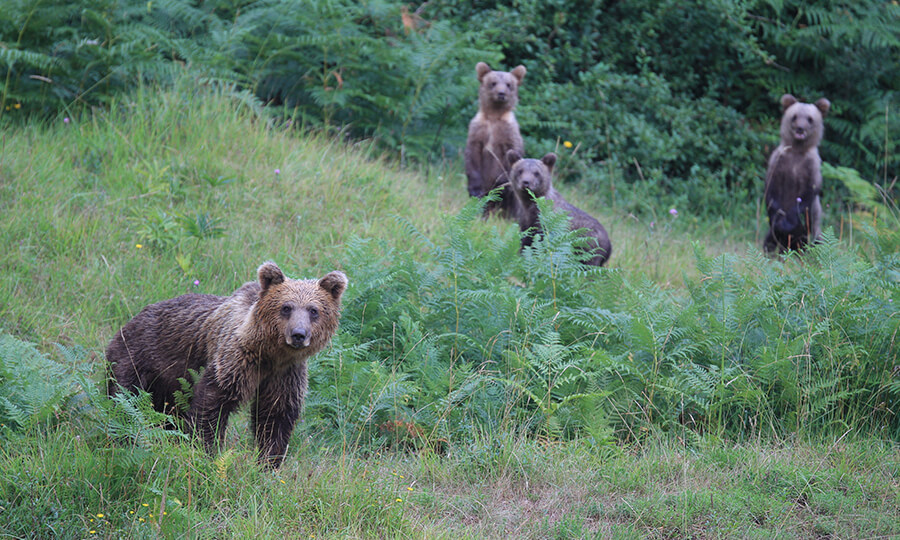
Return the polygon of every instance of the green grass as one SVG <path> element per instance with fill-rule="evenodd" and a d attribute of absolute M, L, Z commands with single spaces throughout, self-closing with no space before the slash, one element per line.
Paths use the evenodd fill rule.
<path fill-rule="evenodd" d="M 377 156 L 371 142 L 347 143 L 316 134 L 300 134 L 263 117 L 237 95 L 193 88 L 187 79 L 173 91 L 148 90 L 113 104 L 108 111 L 22 128 L 2 128 L 0 144 L 0 332 L 37 345 L 34 359 L 19 345 L 0 342 L 0 353 L 26 359 L 12 371 L 0 363 L 0 391 L 20 386 L 33 394 L 9 392 L 15 403 L 48 403 L 46 410 L 19 409 L 19 423 L 0 426 L 0 537 L 202 538 L 211 537 L 543 538 L 726 537 L 742 538 L 887 537 L 900 535 L 900 449 L 890 436 L 850 429 L 845 437 L 800 428 L 791 432 L 757 430 L 738 443 L 724 435 L 649 422 L 623 437 L 599 419 L 589 433 L 567 438 L 524 426 L 538 421 L 508 413 L 493 430 L 473 425 L 456 428 L 474 432 L 438 445 L 373 437 L 371 441 L 329 433 L 322 408 L 307 412 L 307 421 L 298 425 L 284 467 L 273 473 L 258 469 L 245 414 L 238 414 L 228 431 L 226 450 L 212 459 L 181 437 L 161 432 L 135 401 L 114 410 L 102 394 L 103 351 L 113 332 L 146 304 L 187 292 L 227 294 L 249 279 L 263 260 L 274 260 L 293 277 L 312 277 L 338 267 L 349 274 L 351 297 L 365 288 L 363 267 L 346 256 L 356 237 L 380 239 L 383 248 L 431 261 L 428 249 L 409 227 L 432 239 L 441 236 L 468 201 L 458 159 L 426 171 L 401 169 Z M 685 285 L 716 287 L 717 274 L 698 265 L 691 246 L 699 240 L 710 254 L 758 252 L 756 227 L 703 223 L 658 207 L 655 217 L 636 217 L 599 205 L 600 199 L 573 186 L 560 185 L 567 199 L 598 216 L 613 238 L 612 274 L 632 283 L 654 283 L 673 295 L 685 295 Z M 434 344 L 425 334 L 408 346 L 379 346 L 380 362 L 358 361 L 352 374 L 361 376 L 363 367 L 378 375 L 335 393 L 336 397 L 393 391 L 401 364 Z M 516 248 L 516 225 L 489 219 L 469 225 L 473 250 Z M 866 357 L 857 344 L 838 339 L 828 358 L 836 365 Z M 845 329 L 818 328 L 773 355 L 808 356 L 813 333 L 842 333 Z M 63 402 L 39 394 L 37 380 L 68 381 Z M 804 271 L 804 263 L 774 266 L 761 282 Z M 351 347 L 338 338 L 340 365 L 351 373 Z M 670 340 L 652 321 L 653 305 L 647 304 L 650 339 Z M 417 335 L 399 320 L 391 321 L 398 341 Z M 514 367 L 528 356 L 525 349 L 501 360 Z M 643 295 L 636 289 L 603 292 L 604 297 Z M 622 283 L 604 275 L 585 288 Z M 545 408 L 561 403 L 546 387 Z M 491 366 L 458 372 L 475 378 Z M 798 425 L 816 420 L 812 406 Z M 334 389 L 313 387 L 321 396 Z M 735 263 L 751 267 L 756 258 Z M 363 414 L 345 405 L 343 413 Z"/>

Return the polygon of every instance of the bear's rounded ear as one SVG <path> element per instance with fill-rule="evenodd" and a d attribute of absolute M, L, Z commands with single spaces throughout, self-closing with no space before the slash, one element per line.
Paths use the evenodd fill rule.
<path fill-rule="evenodd" d="M 783 112 L 792 105 L 798 101 L 795 97 L 790 94 L 785 94 L 780 98 L 780 102 L 782 106 L 782 112 Z"/>
<path fill-rule="evenodd" d="M 510 168 L 517 162 L 522 159 L 522 155 L 518 150 L 514 149 L 508 150 L 506 156 L 507 164 Z"/>
<path fill-rule="evenodd" d="M 830 110 L 830 101 L 823 97 L 816 101 L 814 105 L 818 108 L 824 118 Z"/>
<path fill-rule="evenodd" d="M 527 70 L 523 65 L 519 65 L 510 72 L 517 79 L 517 83 L 521 85 L 524 78 Z"/>
<path fill-rule="evenodd" d="M 548 153 L 541 158 L 542 163 L 548 168 L 551 172 L 557 161 L 557 154 L 550 152 L 552 153 Z"/>
<path fill-rule="evenodd" d="M 488 64 L 479 61 L 476 65 L 476 69 L 477 79 L 481 82 L 486 75 L 492 71 Z"/>
<path fill-rule="evenodd" d="M 273 262 L 265 262 L 258 268 L 258 279 L 263 291 L 267 290 L 271 286 L 279 284 L 285 281 L 285 275 L 277 265 Z"/>
<path fill-rule="evenodd" d="M 339 299 L 346 288 L 348 281 L 344 273 L 337 271 L 332 271 L 319 280 L 319 286 L 326 290 L 335 300 Z"/>

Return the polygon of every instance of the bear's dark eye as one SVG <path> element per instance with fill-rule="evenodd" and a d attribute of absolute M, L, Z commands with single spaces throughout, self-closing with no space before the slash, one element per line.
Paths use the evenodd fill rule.
<path fill-rule="evenodd" d="M 316 320 L 319 316 L 319 312 L 317 308 L 315 307 L 311 307 L 308 309 L 309 315 L 311 320 Z"/>
<path fill-rule="evenodd" d="M 291 306 L 286 304 L 282 306 L 281 311 L 281 315 L 284 317 L 290 317 L 290 316 L 292 312 L 292 308 Z"/>

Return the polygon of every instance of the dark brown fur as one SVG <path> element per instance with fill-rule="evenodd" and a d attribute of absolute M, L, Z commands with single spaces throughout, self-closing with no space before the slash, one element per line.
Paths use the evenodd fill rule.
<path fill-rule="evenodd" d="M 479 92 L 479 111 L 470 123 L 465 151 L 465 162 L 469 196 L 482 197 L 493 189 L 507 184 L 508 165 L 504 159 L 508 151 L 513 150 L 523 154 L 523 142 L 514 113 L 518 100 L 518 87 L 522 84 L 526 71 L 524 66 L 518 66 L 510 72 L 494 71 L 485 63 L 479 62 L 476 66 L 477 77 L 480 83 Z M 506 185 L 501 193 L 501 201 L 489 203 L 485 209 L 486 213 L 499 212 L 502 217 L 512 218 L 515 203 L 513 194 Z"/>
<path fill-rule="evenodd" d="M 556 153 L 548 153 L 540 159 L 524 159 L 515 150 L 509 150 L 507 157 L 511 167 L 510 174 L 510 183 L 517 202 L 515 216 L 522 232 L 527 234 L 522 237 L 522 248 L 532 244 L 535 233 L 539 232 L 540 226 L 539 209 L 534 199 L 542 196 L 551 200 L 555 209 L 564 211 L 570 215 L 570 230 L 582 229 L 585 237 L 590 239 L 587 248 L 592 255 L 581 261 L 588 265 L 603 266 L 611 255 L 611 243 L 605 228 L 593 217 L 566 201 L 552 185 L 552 171 L 557 159 Z"/>
<path fill-rule="evenodd" d="M 335 271 L 318 280 L 297 280 L 286 278 L 277 265 L 268 261 L 258 268 L 258 282 L 247 282 L 230 296 L 190 294 L 149 305 L 123 327 L 110 342 L 106 354 L 116 378 L 108 384 L 111 395 L 121 387 L 131 391 L 142 389 L 151 394 L 156 410 L 179 414 L 174 409 L 174 392 L 181 389 L 178 378 L 191 379 L 188 370 L 206 369 L 195 386 L 186 421 L 211 452 L 222 444 L 229 415 L 241 404 L 251 401 L 251 423 L 260 451 L 260 461 L 274 467 L 280 465 L 295 423 L 299 416 L 307 389 L 307 359 L 326 346 L 338 327 L 341 299 L 347 280 L 343 273 Z"/>
<path fill-rule="evenodd" d="M 814 104 L 800 103 L 792 95 L 786 94 L 781 99 L 783 112 L 780 131 L 781 141 L 769 159 L 765 187 L 765 200 L 770 227 L 764 242 L 764 249 L 768 252 L 802 249 L 806 244 L 817 241 L 820 236 L 821 207 L 820 196 L 822 187 L 821 164 L 818 147 L 824 132 L 823 118 L 830 109 L 830 102 L 823 97 Z"/>

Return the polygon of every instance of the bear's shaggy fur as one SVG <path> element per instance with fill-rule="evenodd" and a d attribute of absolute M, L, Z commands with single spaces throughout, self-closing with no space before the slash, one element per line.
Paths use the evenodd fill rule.
<path fill-rule="evenodd" d="M 494 71 L 484 61 L 476 64 L 476 72 L 479 83 L 479 111 L 470 122 L 466 147 L 464 154 L 469 196 L 482 197 L 495 188 L 506 185 L 509 165 L 504 159 L 508 151 L 515 150 L 521 154 L 524 150 L 523 140 L 513 111 L 518 101 L 518 88 L 522 83 L 527 69 L 520 64 L 510 72 Z M 502 192 L 500 201 L 487 203 L 485 214 L 497 212 L 503 217 L 513 218 L 514 198 L 507 185 Z"/>
<path fill-rule="evenodd" d="M 517 201 L 515 216 L 521 231 L 527 233 L 522 239 L 522 247 L 532 245 L 534 234 L 540 230 L 539 209 L 534 199 L 542 196 L 551 200 L 555 209 L 564 211 L 570 215 L 570 230 L 583 230 L 583 235 L 589 239 L 587 248 L 591 256 L 583 259 L 584 265 L 603 266 L 609 258 L 612 251 L 610 239 L 604 227 L 592 216 L 567 202 L 552 185 L 552 171 L 557 159 L 556 153 L 548 153 L 540 159 L 523 159 L 521 155 L 514 150 L 510 150 L 507 155 L 507 159 L 511 166 L 510 183 Z"/>
<path fill-rule="evenodd" d="M 818 241 L 820 234 L 821 208 L 820 195 L 822 187 L 821 164 L 818 147 L 824 132 L 823 119 L 830 109 L 830 102 L 823 97 L 814 104 L 801 103 L 789 93 L 781 97 L 783 112 L 780 131 L 781 142 L 769 158 L 765 186 L 765 199 L 770 227 L 764 242 L 764 251 L 769 252 L 801 249 L 808 243 Z"/>
<path fill-rule="evenodd" d="M 122 388 L 132 391 L 142 389 L 151 394 L 154 406 L 159 410 L 176 414 L 174 392 L 181 389 L 179 378 L 191 379 L 188 370 L 206 369 L 193 390 L 193 397 L 186 415 L 187 424 L 199 435 L 210 452 L 222 444 L 229 415 L 242 403 L 251 402 L 251 421 L 262 463 L 275 467 L 280 466 L 307 390 L 307 359 L 325 347 L 337 330 L 343 293 L 347 285 L 347 277 L 336 270 L 317 280 L 296 280 L 287 278 L 276 264 L 267 261 L 258 268 L 258 282 L 245 283 L 230 296 L 188 294 L 147 306 L 115 335 L 105 352 L 115 378 L 109 384 L 110 395 Z"/>

